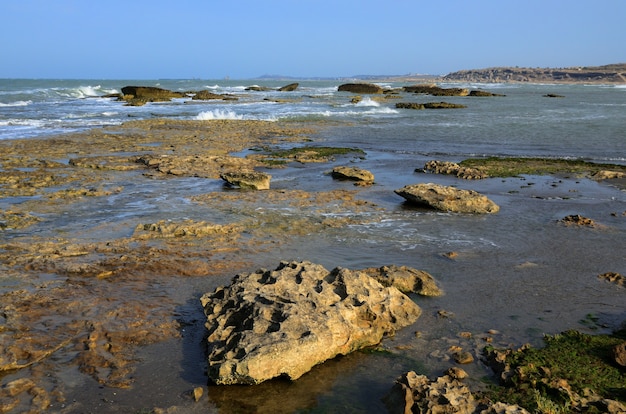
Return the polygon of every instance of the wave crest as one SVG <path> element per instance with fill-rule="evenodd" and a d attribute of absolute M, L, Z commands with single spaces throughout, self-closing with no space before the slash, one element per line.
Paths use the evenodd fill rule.
<path fill-rule="evenodd" d="M 234 111 L 230 110 L 214 109 L 216 110 L 206 111 L 200 112 L 196 117 L 197 120 L 216 120 L 220 119 L 233 120 L 242 120 L 244 115 L 237 115 Z"/>

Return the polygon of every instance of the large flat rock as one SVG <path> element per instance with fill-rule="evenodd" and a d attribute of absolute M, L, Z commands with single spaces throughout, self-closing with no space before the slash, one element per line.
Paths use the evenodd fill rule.
<path fill-rule="evenodd" d="M 237 275 L 229 286 L 219 288 L 201 298 L 207 320 L 209 350 L 208 361 L 208 377 L 217 384 L 257 384 L 276 377 L 284 377 L 295 380 L 318 364 L 339 355 L 344 355 L 364 347 L 378 344 L 386 335 L 391 335 L 398 329 L 414 323 L 422 312 L 419 306 L 394 287 L 385 287 L 364 272 L 340 268 L 329 271 L 320 265 L 306 262 L 283 262 L 274 270 L 260 270 L 253 273 Z"/>
<path fill-rule="evenodd" d="M 465 213 L 497 213 L 499 210 L 499 206 L 485 196 L 473 190 L 466 190 L 429 183 L 409 185 L 395 191 L 395 193 L 403 197 L 409 202 L 415 204 L 428 206 L 438 210 Z"/>

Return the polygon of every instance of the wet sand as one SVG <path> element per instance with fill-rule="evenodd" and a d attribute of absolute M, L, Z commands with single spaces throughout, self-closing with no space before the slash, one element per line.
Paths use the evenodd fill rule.
<path fill-rule="evenodd" d="M 595 280 L 594 270 L 625 272 L 623 252 L 618 251 L 626 223 L 623 180 L 601 183 L 578 177 L 529 177 L 462 182 L 453 177 L 427 177 L 441 182 L 480 190 L 493 196 L 504 210 L 493 219 L 436 215 L 405 205 L 391 194 L 404 178 L 373 155 L 366 167 L 383 168 L 376 185 L 362 188 L 335 182 L 324 174 L 333 162 L 309 164 L 295 163 L 280 169 L 266 169 L 259 158 L 232 156 L 253 147 L 294 145 L 319 139 L 318 131 L 328 126 L 256 121 L 175 121 L 151 120 L 41 140 L 0 141 L 0 267 L 1 401 L 6 413 L 47 409 L 53 412 L 139 412 L 157 407 L 165 412 L 290 412 L 298 410 L 360 406 L 364 412 L 381 411 L 380 399 L 401 373 L 418 368 L 431 375 L 450 365 L 451 348 L 458 347 L 478 353 L 486 343 L 510 344 L 538 335 L 516 333 L 520 326 L 549 329 L 536 319 L 548 320 L 550 329 L 565 329 L 580 319 L 574 304 L 568 309 L 568 292 L 586 288 L 604 315 L 593 329 L 609 330 L 624 321 L 626 309 L 618 307 L 624 289 Z M 206 387 L 203 320 L 198 298 L 240 272 L 275 267 L 281 259 L 313 260 L 331 268 L 338 265 L 358 268 L 404 263 L 433 272 L 447 293 L 442 299 L 418 299 L 425 312 L 415 329 L 408 328 L 383 345 L 384 352 L 358 353 L 325 363 L 295 383 L 276 381 L 254 387 Z M 387 221 L 409 215 L 418 230 L 425 214 L 433 230 L 457 228 L 470 234 L 486 234 L 498 243 L 452 244 L 452 254 L 445 243 L 424 241 L 417 259 L 413 250 L 397 250 L 396 240 L 368 247 L 368 239 L 356 240 L 360 228 L 383 232 Z M 272 190 L 258 192 L 223 189 L 220 171 L 263 168 L 275 177 Z M 553 303 L 532 313 L 526 307 L 502 317 L 490 317 L 471 297 L 480 292 L 499 309 L 518 301 L 519 295 L 555 296 Z M 603 227 L 592 229 L 570 229 L 556 221 L 570 212 L 593 216 Z M 498 298 L 490 285 L 500 271 L 520 276 L 504 284 L 517 294 Z M 580 274 L 566 274 L 562 293 L 550 292 L 561 269 L 580 269 Z M 577 251 L 587 243 L 598 264 L 592 266 Z M 495 274 L 469 287 L 467 278 L 480 271 Z M 478 361 L 468 368 L 477 382 L 487 373 Z M 531 281 L 538 272 L 547 281 L 540 291 Z M 190 392 L 201 386 L 205 394 L 196 403 Z M 581 313 L 597 313 L 586 301 Z M 507 232 L 522 226 L 529 228 L 520 234 Z M 336 162 L 353 162 L 349 154 Z"/>

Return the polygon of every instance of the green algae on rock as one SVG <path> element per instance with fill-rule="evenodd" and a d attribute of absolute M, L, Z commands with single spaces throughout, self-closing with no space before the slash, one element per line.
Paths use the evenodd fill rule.
<path fill-rule="evenodd" d="M 564 409 L 568 407 L 585 412 L 610 412 L 601 408 L 609 404 L 626 406 L 626 372 L 611 362 L 612 349 L 626 340 L 626 330 L 619 331 L 612 335 L 590 335 L 570 330 L 561 334 L 545 337 L 545 347 L 539 348 L 525 346 L 517 350 L 498 350 L 492 347 L 486 347 L 485 353 L 490 364 L 502 382 L 484 393 L 490 399 L 518 404 L 530 410 L 537 410 L 543 405 L 547 404 Z"/>
<path fill-rule="evenodd" d="M 613 170 L 617 172 L 626 172 L 626 166 L 615 164 L 594 163 L 578 159 L 574 160 L 566 159 L 536 158 L 496 157 L 489 157 L 485 158 L 470 158 L 463 161 L 458 164 L 463 167 L 470 167 L 478 169 L 492 177 L 512 177 L 522 175 L 542 175 L 562 173 L 572 173 L 591 176 L 599 172 L 606 170 Z"/>

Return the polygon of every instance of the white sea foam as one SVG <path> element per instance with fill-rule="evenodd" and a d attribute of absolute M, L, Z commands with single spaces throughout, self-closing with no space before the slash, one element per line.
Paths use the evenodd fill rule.
<path fill-rule="evenodd" d="M 200 112 L 196 117 L 197 120 L 215 120 L 220 119 L 235 120 L 239 120 L 244 119 L 243 115 L 240 115 L 231 110 L 214 109 L 216 110 L 206 111 Z"/>
<path fill-rule="evenodd" d="M 357 103 L 356 102 L 356 106 L 361 107 L 380 107 L 380 103 L 375 101 L 372 99 L 368 97 L 366 97 Z"/>
<path fill-rule="evenodd" d="M 0 103 L 0 107 L 13 107 L 26 106 L 32 104 L 32 101 L 28 100 L 29 101 L 19 101 L 8 103 Z"/>

